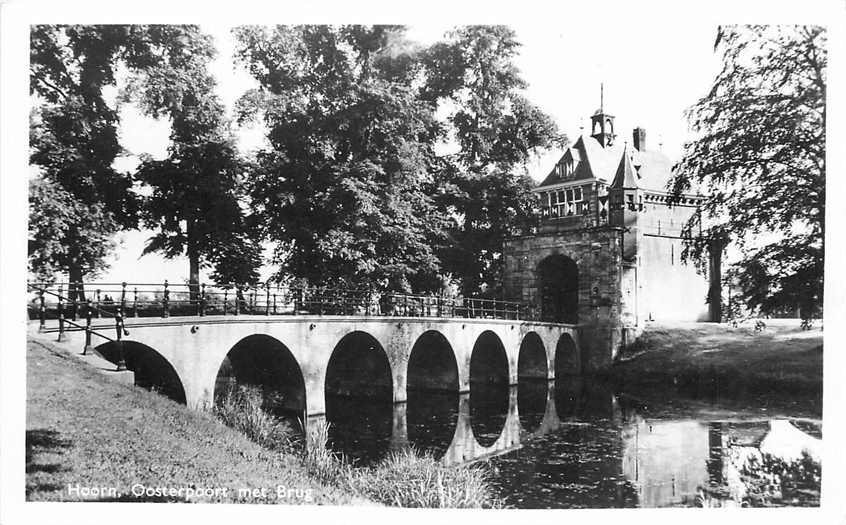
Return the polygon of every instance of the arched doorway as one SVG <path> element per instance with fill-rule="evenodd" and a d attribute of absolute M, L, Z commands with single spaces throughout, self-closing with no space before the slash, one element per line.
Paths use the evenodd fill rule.
<path fill-rule="evenodd" d="M 186 397 L 182 383 L 177 373 L 168 360 L 154 349 L 141 343 L 130 341 L 110 342 L 98 346 L 95 350 L 108 361 L 117 364 L 120 358 L 118 344 L 122 344 L 126 368 L 134 372 L 134 381 L 136 385 L 163 395 L 181 404 L 186 404 Z"/>
<path fill-rule="evenodd" d="M 568 257 L 557 254 L 546 257 L 539 263 L 537 272 L 541 311 L 541 320 L 549 322 L 578 323 L 578 315 L 579 271 L 576 263 Z"/>

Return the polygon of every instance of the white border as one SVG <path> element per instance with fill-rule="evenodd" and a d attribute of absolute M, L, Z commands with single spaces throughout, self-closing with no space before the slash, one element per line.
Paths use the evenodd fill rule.
<path fill-rule="evenodd" d="M 116 2 L 35 2 L 11 1 L 0 6 L 0 193 L 0 392 L 0 523 L 140 523 L 204 520 L 229 523 L 248 521 L 335 520 L 341 523 L 382 521 L 421 523 L 439 518 L 504 522 L 527 518 L 539 522 L 595 520 L 621 520 L 638 523 L 676 522 L 712 524 L 714 520 L 778 523 L 846 523 L 846 456 L 838 448 L 846 439 L 843 416 L 846 411 L 846 349 L 842 348 L 846 281 L 838 275 L 846 265 L 842 233 L 844 185 L 846 174 L 843 94 L 846 90 L 843 74 L 846 54 L 844 2 L 838 0 L 791 2 L 722 0 L 697 2 L 639 1 L 548 3 L 527 1 L 463 2 L 443 0 L 409 3 L 390 1 L 351 2 L 333 1 L 284 3 L 244 1 L 219 6 L 208 2 L 154 0 L 116 6 Z M 554 511 L 429 511 L 351 507 L 315 508 L 242 505 L 184 505 L 117 503 L 24 503 L 25 350 L 25 285 L 28 122 L 28 31 L 30 23 L 202 23 L 223 19 L 228 23 L 309 22 L 440 24 L 446 18 L 455 23 L 506 23 L 559 20 L 564 31 L 575 15 L 601 26 L 604 19 L 617 16 L 636 24 L 645 17 L 659 17 L 669 24 L 683 24 L 689 20 L 708 20 L 714 23 L 813 23 L 829 26 L 830 60 L 829 78 L 828 219 L 826 300 L 823 492 L 821 509 L 765 509 L 715 510 L 673 509 Z M 589 41 L 581 52 L 590 53 Z M 562 58 L 550 56 L 551 65 Z"/>

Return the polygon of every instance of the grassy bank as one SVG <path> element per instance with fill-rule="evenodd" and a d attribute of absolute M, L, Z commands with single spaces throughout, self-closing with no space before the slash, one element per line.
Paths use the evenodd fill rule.
<path fill-rule="evenodd" d="M 343 504 L 368 502 L 348 491 L 321 483 L 313 478 L 297 457 L 270 451 L 247 439 L 245 435 L 227 427 L 208 414 L 198 413 L 155 393 L 111 381 L 84 364 L 47 345 L 29 341 L 27 350 L 26 494 L 28 500 L 86 500 L 173 501 L 189 500 L 186 489 L 181 495 L 152 494 L 137 498 L 132 494 L 132 486 L 139 483 L 145 487 L 203 487 L 227 489 L 210 497 L 198 497 L 198 501 Z M 108 487 L 118 492 L 87 497 L 74 490 L 78 483 L 82 487 Z M 281 501 L 274 498 L 278 486 L 298 488 L 302 491 Z M 238 492 L 242 489 L 259 489 L 258 497 Z M 267 496 L 261 497 L 260 489 L 265 489 Z"/>
<path fill-rule="evenodd" d="M 445 467 L 431 457 L 407 452 L 390 455 L 384 462 L 372 468 L 354 469 L 324 449 L 327 428 L 316 425 L 309 427 L 310 452 L 302 454 L 295 441 L 284 439 L 291 432 L 255 410 L 259 405 L 249 398 L 232 399 L 232 409 L 240 402 L 244 417 L 235 417 L 235 412 L 216 414 L 238 429 L 227 427 L 211 413 L 199 413 L 152 392 L 114 382 L 51 345 L 29 341 L 27 352 L 26 494 L 29 501 L 62 501 L 85 500 L 238 502 L 300 504 L 379 504 L 418 507 L 498 507 L 483 468 Z M 178 494 L 145 493 L 136 497 L 139 485 L 150 490 L 161 487 L 184 490 Z M 114 489 L 114 493 L 84 494 L 85 488 Z M 210 490 L 198 495 L 196 490 L 206 488 Z"/>
<path fill-rule="evenodd" d="M 772 393 L 805 396 L 821 401 L 822 381 L 823 333 L 821 329 L 801 330 L 799 320 L 765 320 L 766 327 L 757 331 L 753 324 L 734 327 L 725 324 L 699 323 L 648 324 L 639 341 L 621 353 L 608 375 L 624 390 L 636 390 L 645 387 L 673 387 L 697 391 L 702 394 L 713 392 L 730 396 L 760 393 Z"/>

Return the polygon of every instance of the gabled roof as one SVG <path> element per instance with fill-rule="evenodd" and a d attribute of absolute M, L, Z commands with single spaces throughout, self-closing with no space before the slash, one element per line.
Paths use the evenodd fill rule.
<path fill-rule="evenodd" d="M 604 148 L 592 137 L 582 135 L 573 145 L 566 149 L 546 178 L 539 184 L 538 189 L 575 180 L 596 179 L 611 185 L 615 180 L 620 169 L 624 178 L 629 175 L 629 180 L 624 187 L 635 187 L 657 191 L 667 191 L 667 184 L 672 175 L 672 163 L 666 155 L 657 151 L 640 151 L 617 144 Z M 557 166 L 566 166 L 568 162 L 573 166 L 572 175 L 564 175 L 564 170 L 557 170 Z M 628 186 L 634 181 L 634 185 Z"/>

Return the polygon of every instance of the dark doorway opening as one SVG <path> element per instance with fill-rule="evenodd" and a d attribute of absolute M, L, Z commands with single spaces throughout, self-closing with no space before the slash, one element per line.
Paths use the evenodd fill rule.
<path fill-rule="evenodd" d="M 576 324 L 578 319 L 579 270 L 574 260 L 562 255 L 552 255 L 542 260 L 538 267 L 538 287 L 540 296 L 541 314 L 541 319 L 548 322 L 571 323 Z"/>

